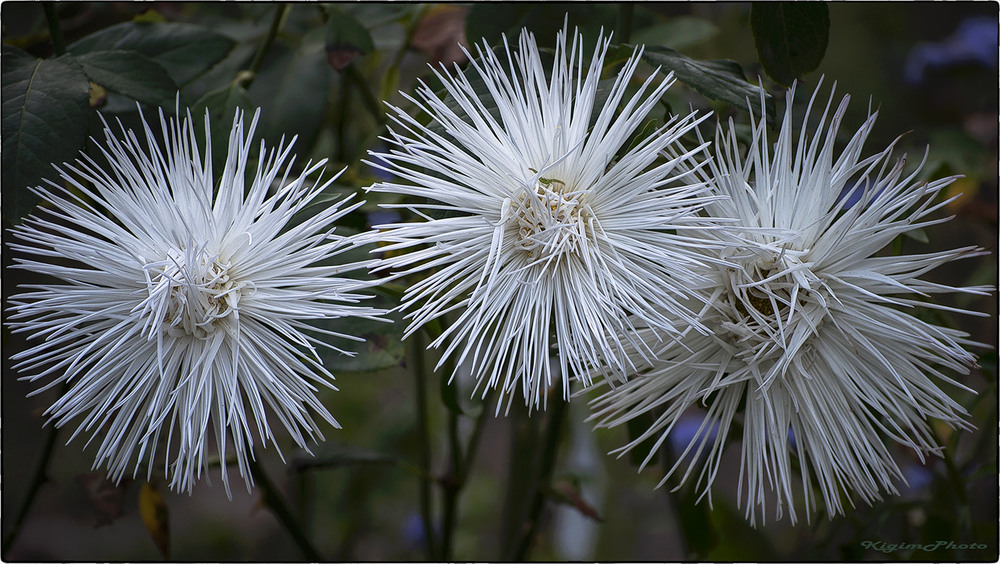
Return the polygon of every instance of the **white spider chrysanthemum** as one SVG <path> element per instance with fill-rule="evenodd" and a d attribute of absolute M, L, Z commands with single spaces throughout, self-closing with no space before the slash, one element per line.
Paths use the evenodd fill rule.
<path fill-rule="evenodd" d="M 732 123 L 728 135 L 716 134 L 716 159 L 704 173 L 720 194 L 731 197 L 708 205 L 709 214 L 739 219 L 741 244 L 731 244 L 721 255 L 732 267 L 712 266 L 703 323 L 715 330 L 713 335 L 690 333 L 679 342 L 667 344 L 655 363 L 623 385 L 606 391 L 592 402 L 599 427 L 614 427 L 647 413 L 654 418 L 650 428 L 619 451 L 625 452 L 650 439 L 656 445 L 645 460 L 648 464 L 686 410 L 696 405 L 708 411 L 700 428 L 667 477 L 688 461 L 681 482 L 688 479 L 704 454 L 708 456 L 696 482 L 706 496 L 717 474 L 728 435 L 742 421 L 742 449 L 739 496 L 752 523 L 758 506 L 765 511 L 765 488 L 775 490 L 778 519 L 786 502 L 792 522 L 797 518 L 792 500 L 793 460 L 798 462 L 807 515 L 816 507 L 812 487 L 818 485 L 829 514 L 843 513 L 841 494 L 854 492 L 867 503 L 881 499 L 881 492 L 897 493 L 893 481 L 903 479 L 886 443 L 892 441 L 913 449 L 919 457 L 940 452 L 927 421 L 930 417 L 964 428 L 966 411 L 939 387 L 939 382 L 967 389 L 944 373 L 946 369 L 965 375 L 975 363 L 966 333 L 930 324 L 912 313 L 919 307 L 961 312 L 930 300 L 932 295 L 950 292 L 989 293 L 989 288 L 956 288 L 919 279 L 924 273 L 957 259 L 982 254 L 974 247 L 916 255 L 876 255 L 903 232 L 946 221 L 930 217 L 947 203 L 934 200 L 954 177 L 926 183 L 916 179 L 921 167 L 904 177 L 904 158 L 891 163 L 893 146 L 864 159 L 861 150 L 877 116 L 873 112 L 837 155 L 833 146 L 849 97 L 836 109 L 824 134 L 834 95 L 825 107 L 815 136 L 808 138 L 805 125 L 793 149 L 792 90 L 776 144 L 770 148 L 764 122 L 753 123 L 753 139 L 746 158 L 740 157 Z M 858 202 L 845 206 L 852 187 Z"/>
<path fill-rule="evenodd" d="M 462 72 L 435 71 L 451 100 L 442 101 L 424 84 L 412 102 L 432 119 L 427 126 L 396 107 L 394 119 L 405 131 L 391 133 L 392 150 L 369 163 L 403 180 L 376 183 L 372 190 L 426 199 L 429 203 L 401 204 L 426 220 L 377 226 L 383 251 L 396 254 L 382 261 L 378 269 L 400 276 L 421 273 L 426 276 L 407 289 L 402 308 L 411 310 L 407 335 L 450 312 L 457 312 L 431 347 L 446 344 L 441 362 L 450 357 L 469 363 L 484 392 L 497 386 L 510 402 L 519 384 L 529 407 L 545 406 L 547 390 L 553 385 L 549 356 L 556 345 L 564 396 L 568 396 L 570 371 L 587 380 L 587 367 L 601 365 L 620 378 L 630 369 L 623 349 L 634 337 L 628 314 L 633 314 L 671 339 L 697 321 L 679 301 L 701 281 L 691 273 L 700 241 L 686 236 L 686 229 L 705 222 L 697 217 L 707 200 L 706 187 L 675 172 L 691 153 L 664 161 L 660 152 L 695 125 L 694 115 L 672 121 L 649 136 L 639 138 L 617 161 L 616 154 L 628 144 L 674 79 L 647 77 L 631 98 L 625 90 L 634 77 L 642 52 L 633 53 L 613 81 L 599 82 L 609 39 L 600 38 L 588 68 L 584 63 L 583 40 L 577 32 L 568 48 L 565 28 L 558 36 L 551 74 L 546 71 L 533 35 L 523 31 L 515 54 L 504 38 L 505 62 L 488 49 L 478 49 L 479 59 L 472 62 L 479 91 Z M 607 86 L 606 102 L 597 96 Z M 642 352 L 646 344 L 632 343 Z"/>
<path fill-rule="evenodd" d="M 288 221 L 337 178 L 309 180 L 325 163 L 309 164 L 299 176 L 292 176 L 291 142 L 267 152 L 262 142 L 256 172 L 249 166 L 257 114 L 244 135 L 243 113 L 237 114 L 229 140 L 228 158 L 218 183 L 213 180 L 210 138 L 202 160 L 192 119 L 168 120 L 159 112 L 165 152 L 144 120 L 145 144 L 130 130 L 119 140 L 106 125 L 106 147 L 101 149 L 110 166 L 103 168 L 88 157 L 56 169 L 69 188 L 48 181 L 52 189 L 36 188 L 47 204 L 12 231 L 17 240 L 9 246 L 20 254 L 15 267 L 54 278 L 10 299 L 13 313 L 8 319 L 14 330 L 41 341 L 13 357 L 27 380 L 52 379 L 42 390 L 66 382 L 68 389 L 46 412 L 57 427 L 83 416 L 73 437 L 85 431 L 102 437 L 93 467 L 107 466 L 111 479 L 120 480 L 134 462 L 133 475 L 147 458 L 151 474 L 157 453 L 163 452 L 171 488 L 189 492 L 208 465 L 206 433 L 213 427 L 227 493 L 226 453 L 230 444 L 249 491 L 252 481 L 247 464 L 253 455 L 254 429 L 262 444 L 275 440 L 268 419 L 279 421 L 299 446 L 323 438 L 317 419 L 339 426 L 317 397 L 317 385 L 333 388 L 332 376 L 321 364 L 307 320 L 358 316 L 372 318 L 380 312 L 353 304 L 363 297 L 352 293 L 363 284 L 337 275 L 368 264 L 332 265 L 327 259 L 353 244 L 354 239 L 333 234 L 332 222 L 361 204 L 328 206 L 293 225 Z"/>

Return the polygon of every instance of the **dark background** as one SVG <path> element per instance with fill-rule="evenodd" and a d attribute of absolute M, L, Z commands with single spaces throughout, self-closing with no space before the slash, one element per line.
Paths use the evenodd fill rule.
<path fill-rule="evenodd" d="M 838 92 L 853 95 L 843 130 L 852 130 L 863 122 L 870 102 L 880 116 L 865 153 L 871 155 L 905 132 L 900 148 L 914 157 L 931 144 L 926 171 L 933 176 L 965 174 L 954 186 L 966 195 L 948 207 L 956 220 L 928 231 L 929 245 L 907 240 L 904 251 L 919 252 L 976 244 L 994 254 L 956 264 L 926 277 L 951 284 L 996 284 L 997 194 L 997 5 L 993 3 L 832 3 L 828 49 L 819 69 L 805 76 L 806 92 L 825 74 L 824 90 L 835 80 Z M 724 535 L 713 559 L 851 560 L 940 559 L 994 560 L 998 556 L 996 350 L 983 350 L 982 368 L 961 380 L 980 396 L 954 395 L 970 409 L 977 430 L 952 437 L 947 427 L 934 427 L 954 447 L 969 500 L 961 503 L 939 460 L 922 466 L 910 452 L 896 453 L 911 480 L 900 497 L 829 520 L 823 513 L 793 527 L 787 520 L 751 530 L 735 507 L 738 449 L 729 448 L 730 469 L 716 481 L 714 518 Z M 589 520 L 567 505 L 550 505 L 533 558 L 581 560 L 678 560 L 686 557 L 668 491 L 652 489 L 662 475 L 655 468 L 638 475 L 627 459 L 604 454 L 626 441 L 624 429 L 593 433 L 585 422 L 586 402 L 575 401 L 556 479 L 580 481 L 584 497 L 604 521 Z M 323 554 L 338 560 L 408 560 L 421 558 L 416 479 L 395 466 L 359 465 L 300 472 L 281 463 L 271 450 L 258 453 Z M 136 508 L 140 483 L 106 484 L 101 471 L 91 472 L 93 448 L 83 449 L 85 439 L 62 445 L 70 433 L 63 431 L 52 458 L 48 478 L 7 560 L 161 560 Z M 228 500 L 216 474 L 212 488 L 201 482 L 190 497 L 161 489 L 170 512 L 171 558 L 183 560 L 296 560 L 302 557 L 255 492 L 248 494 L 233 475 L 233 500 Z M 351 374 L 331 365 L 341 391 L 323 397 L 345 429 L 327 432 L 328 441 L 313 450 L 320 456 L 352 447 L 414 459 L 413 384 L 401 368 Z M 740 62 L 753 82 L 760 70 L 749 25 L 749 4 L 639 4 L 634 15 L 632 41 L 669 46 L 697 59 L 725 58 Z M 40 415 L 53 399 L 51 392 L 26 398 L 36 385 L 18 381 L 7 358 L 25 344 L 3 329 L 2 512 L 5 536 L 34 472 L 47 433 Z M 496 559 L 498 552 L 499 516 L 505 497 L 509 435 L 515 420 L 488 420 L 479 456 L 464 494 L 454 556 L 459 559 Z M 58 5 L 67 42 L 152 9 L 171 20 L 213 25 L 240 40 L 259 36 L 271 20 L 268 6 L 162 3 L 83 3 Z M 3 38 L 41 58 L 52 55 L 46 25 L 38 3 L 5 3 L 2 7 Z M 441 49 L 461 39 L 464 20 L 483 8 L 451 5 L 446 22 L 427 27 L 424 47 L 407 53 L 400 84 L 404 89 L 430 59 L 446 58 Z M 954 304 L 993 314 L 990 318 L 955 317 L 951 320 L 983 344 L 997 345 L 996 300 L 992 298 L 954 298 Z M 986 551 L 880 552 L 862 547 L 863 540 L 894 542 L 964 541 L 987 544 Z M 275 50 L 293 49 L 316 23 L 311 6 L 295 5 Z M 329 138 L 324 120 L 319 131 L 296 147 L 309 155 L 351 158 Z M 572 5 L 567 8 L 576 17 L 614 29 L 617 5 Z M 433 410 L 435 467 L 443 467 L 445 412 L 437 404 Z M 398 49 L 400 31 L 390 25 L 372 29 L 376 50 Z M 327 105 L 333 113 L 342 78 L 326 66 Z M 669 92 L 675 102 L 709 107 L 703 98 L 679 86 Z M 363 75 L 376 82 L 388 56 L 360 61 Z M 552 45 L 555 37 L 542 29 L 561 27 L 561 19 L 535 22 L 540 45 Z M 378 6 L 354 7 L 361 22 L 378 21 Z M 971 538 L 956 539 L 955 523 L 964 516 L 972 522 Z M 14 292 L 15 277 L 4 272 L 3 295 Z M 359 167 L 354 178 L 361 187 L 372 173 Z M 730 108 L 715 106 L 720 115 L 741 115 Z M 359 117 L 355 129 L 372 128 Z M 979 18 L 994 26 L 972 26 Z M 266 107 L 266 91 L 256 101 Z M 11 263 L 5 247 L 3 264 Z"/>

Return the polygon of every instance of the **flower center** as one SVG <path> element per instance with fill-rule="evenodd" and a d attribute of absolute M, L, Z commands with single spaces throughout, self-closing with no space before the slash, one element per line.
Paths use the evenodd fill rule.
<path fill-rule="evenodd" d="M 808 323 L 815 327 L 825 315 L 826 300 L 823 296 L 825 285 L 801 260 L 803 252 L 786 249 L 779 252 L 759 251 L 729 258 L 743 268 L 727 268 L 725 273 L 727 292 L 719 307 L 728 319 L 722 325 L 737 341 L 754 346 L 766 343 L 768 347 L 775 345 L 780 349 L 793 332 L 789 324 L 795 324 L 797 319 L 809 318 Z"/>
<path fill-rule="evenodd" d="M 584 202 L 586 191 L 572 189 L 560 179 L 539 178 L 534 187 L 523 191 L 513 203 L 512 218 L 517 234 L 516 247 L 530 254 L 533 259 L 552 258 L 577 250 L 586 243 L 592 215 L 589 205 Z"/>
<path fill-rule="evenodd" d="M 742 297 L 738 297 L 735 293 L 730 296 L 731 303 L 735 308 L 744 318 L 752 316 L 746 306 L 748 305 L 761 314 L 768 317 L 773 316 L 777 314 L 769 298 L 765 295 L 760 295 L 759 291 L 755 289 L 751 289 Z"/>
<path fill-rule="evenodd" d="M 154 331 L 165 329 L 168 335 L 176 337 L 187 335 L 202 339 L 206 339 L 231 317 L 237 317 L 240 298 L 245 292 L 254 290 L 252 282 L 234 280 L 230 274 L 231 265 L 216 254 L 209 254 L 204 247 L 170 251 L 166 260 L 145 264 L 145 271 L 148 296 L 140 306 L 146 321 L 143 333 L 152 338 Z"/>

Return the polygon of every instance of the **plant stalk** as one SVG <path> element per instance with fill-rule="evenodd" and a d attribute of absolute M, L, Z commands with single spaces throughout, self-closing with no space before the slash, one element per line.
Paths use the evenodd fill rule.
<path fill-rule="evenodd" d="M 243 82 L 243 87 L 248 89 L 255 79 L 283 23 L 287 14 L 290 9 L 290 5 L 284 3 L 277 6 L 269 29 L 264 41 L 259 47 L 251 64 L 247 78 Z"/>
<path fill-rule="evenodd" d="M 424 531 L 426 556 L 429 561 L 435 559 L 436 549 L 435 535 L 431 513 L 431 486 L 432 480 L 430 468 L 431 462 L 431 450 L 426 385 L 427 376 L 423 342 L 421 332 L 416 332 L 410 339 L 410 343 L 413 349 L 412 354 L 413 369 L 415 376 L 419 459 L 418 462 L 421 475 L 419 485 L 419 501 L 421 518 Z"/>
<path fill-rule="evenodd" d="M 41 487 L 47 480 L 48 467 L 56 442 L 59 429 L 53 424 L 48 430 L 42 452 L 37 465 L 32 482 L 28 488 L 27 494 L 18 512 L 11 530 L 3 539 L 1 555 L 3 560 L 7 560 L 8 551 L 16 539 Z M 64 394 L 68 386 L 64 384 L 60 395 Z"/>
<path fill-rule="evenodd" d="M 619 43 L 628 43 L 630 39 L 634 9 L 634 3 L 630 2 L 622 2 L 618 4 L 619 8 L 618 19 L 616 29 L 616 41 Z"/>
<path fill-rule="evenodd" d="M 379 127 L 385 126 L 386 122 L 385 114 L 379 101 L 374 95 L 368 82 L 353 63 L 344 68 L 345 77 L 352 82 L 353 82 L 361 96 L 363 104 L 375 120 Z"/>
<path fill-rule="evenodd" d="M 681 485 L 678 476 L 674 473 L 667 481 L 667 485 L 664 489 L 668 494 L 681 534 L 681 542 L 685 558 L 701 559 L 719 543 L 720 535 L 710 518 L 707 504 L 697 504 L 698 496 L 695 487 L 689 483 Z M 669 445 L 661 446 L 660 459 L 665 472 L 669 472 L 677 461 L 670 449 Z"/>
<path fill-rule="evenodd" d="M 383 99 L 388 100 L 395 91 L 398 85 L 399 69 L 419 26 L 421 20 L 429 8 L 427 4 L 418 4 L 415 12 L 410 23 L 407 27 L 403 43 L 385 74 L 384 73 L 379 96 Z"/>
<path fill-rule="evenodd" d="M 479 443 L 488 413 L 489 393 L 483 402 L 483 407 L 476 419 L 473 430 L 463 456 L 460 448 L 458 432 L 458 413 L 450 410 L 449 417 L 449 441 L 451 452 L 451 466 L 448 472 L 441 480 L 443 495 L 443 519 L 441 545 L 441 560 L 446 561 L 452 560 L 452 555 L 454 532 L 457 524 L 458 506 L 460 499 L 461 493 L 466 483 L 478 449 Z M 449 362 L 448 366 L 452 368 L 451 373 L 454 373 L 453 363 Z"/>
<path fill-rule="evenodd" d="M 452 543 L 453 535 L 456 522 L 457 508 L 461 486 L 458 482 L 458 476 L 463 465 L 458 436 L 458 414 L 453 411 L 449 411 L 449 436 L 450 466 L 448 471 L 440 480 L 443 497 L 443 508 L 441 546 L 441 561 L 451 561 Z"/>
<path fill-rule="evenodd" d="M 553 405 L 548 417 L 546 433 L 542 449 L 537 455 L 540 460 L 536 465 L 536 476 L 533 489 L 534 493 L 532 502 L 525 523 L 527 527 L 520 539 L 515 552 L 511 560 L 524 562 L 537 534 L 540 519 L 546 500 L 546 492 L 550 490 L 563 425 L 567 416 L 568 401 L 559 395 Z"/>
<path fill-rule="evenodd" d="M 957 508 L 957 515 L 958 529 L 961 535 L 960 541 L 968 541 L 972 536 L 972 520 L 967 489 L 964 477 L 953 456 L 954 450 L 946 447 L 942 450 L 942 454 L 948 479 L 955 492 Z M 963 559 L 963 555 L 960 551 L 955 557 L 959 560 Z M 938 439 L 938 444 L 945 444 Z"/>
<path fill-rule="evenodd" d="M 56 2 L 43 2 L 42 6 L 48 25 L 54 53 L 57 57 L 66 53 L 64 41 L 56 12 Z"/>
<path fill-rule="evenodd" d="M 317 562 L 322 560 L 318 552 L 306 536 L 301 526 L 292 514 L 277 490 L 261 466 L 255 459 L 251 458 L 249 462 L 249 468 L 255 481 L 264 493 L 264 501 L 288 532 L 300 549 L 307 560 Z"/>

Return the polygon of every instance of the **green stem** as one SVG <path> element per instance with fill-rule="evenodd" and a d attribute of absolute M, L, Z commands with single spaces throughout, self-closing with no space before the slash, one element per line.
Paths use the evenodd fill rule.
<path fill-rule="evenodd" d="M 264 496 L 264 501 L 288 532 L 300 549 L 307 560 L 315 562 L 322 560 L 319 554 L 304 533 L 300 525 L 291 513 L 277 490 L 260 465 L 254 458 L 249 461 L 249 468 L 256 483 L 262 489 Z"/>
<path fill-rule="evenodd" d="M 385 465 L 400 469 L 416 477 L 432 481 L 433 477 L 417 466 L 404 460 L 399 460 L 392 457 L 375 457 L 365 460 L 341 461 L 319 460 L 295 461 L 292 466 L 292 470 L 299 472 L 304 472 L 316 470 L 332 470 L 353 465 L 370 465 L 374 466 Z"/>
<path fill-rule="evenodd" d="M 690 483 L 684 484 L 677 490 L 680 481 L 675 473 L 668 478 L 665 490 L 669 497 L 680 530 L 682 547 L 686 558 L 701 559 L 718 544 L 720 536 L 709 516 L 707 503 L 698 504 L 696 488 Z M 666 473 L 676 464 L 676 459 L 670 450 L 670 446 L 662 446 L 661 451 L 661 462 Z"/>
<path fill-rule="evenodd" d="M 340 86 L 340 99 L 339 110 L 336 114 L 335 133 L 337 141 L 336 154 L 337 162 L 343 163 L 347 162 L 347 125 L 351 101 L 349 83 L 346 77 L 341 77 Z"/>
<path fill-rule="evenodd" d="M 397 52 L 391 64 L 384 75 L 380 91 L 381 98 L 387 100 L 394 92 L 398 83 L 399 69 L 408 50 L 414 36 L 425 13 L 430 7 L 426 4 L 419 4 L 406 31 L 403 43 Z"/>
<path fill-rule="evenodd" d="M 361 95 L 362 100 L 366 108 L 376 121 L 379 127 L 386 125 L 386 118 L 384 112 L 380 103 L 372 91 L 370 86 L 361 73 L 357 69 L 353 63 L 346 67 L 344 71 L 346 78 L 354 83 Z"/>
<path fill-rule="evenodd" d="M 16 539 L 41 487 L 47 480 L 48 467 L 56 442 L 59 429 L 53 424 L 48 430 L 41 456 L 36 467 L 33 479 L 29 487 L 25 499 L 20 508 L 11 530 L 3 540 L 1 553 L 5 561 L 8 551 Z M 66 392 L 68 386 L 64 383 L 60 396 Z"/>
<path fill-rule="evenodd" d="M 501 519 L 499 560 L 510 560 L 518 539 L 523 531 L 524 516 L 527 512 L 528 502 L 526 494 L 530 494 L 534 472 L 532 454 L 538 451 L 540 441 L 539 437 L 538 418 L 532 419 L 522 402 L 511 403 L 505 418 L 509 428 L 507 460 L 507 476 L 506 491 Z"/>
<path fill-rule="evenodd" d="M 311 516 L 313 507 L 312 501 L 314 498 L 312 491 L 310 476 L 302 472 L 298 472 L 294 478 L 293 487 L 293 502 L 298 510 L 297 520 L 301 523 L 303 532 L 307 537 L 312 535 L 310 524 L 312 520 Z"/>
<path fill-rule="evenodd" d="M 945 465 L 948 476 L 956 492 L 958 502 L 963 506 L 967 506 L 969 501 L 963 479 L 949 451 L 945 448 L 943 455 Z"/>
<path fill-rule="evenodd" d="M 899 235 L 892 241 L 892 256 L 900 256 L 902 253 L 903 239 L 904 235 Z"/>
<path fill-rule="evenodd" d="M 426 365 L 424 355 L 424 347 L 421 334 L 417 331 L 410 339 L 416 384 L 417 418 L 419 458 L 419 465 L 422 476 L 419 485 L 419 496 L 420 512 L 426 540 L 425 548 L 428 560 L 434 560 L 436 552 L 433 523 L 431 515 L 431 482 L 430 467 L 431 455 L 429 423 L 426 386 Z"/>
<path fill-rule="evenodd" d="M 969 540 L 972 535 L 972 519 L 970 510 L 968 493 L 966 487 L 964 477 L 956 464 L 952 454 L 953 450 L 949 448 L 944 448 L 942 454 L 948 479 L 955 492 L 958 509 L 958 519 L 959 529 L 964 538 L 958 539 L 964 541 Z M 938 444 L 945 444 L 939 440 Z"/>
<path fill-rule="evenodd" d="M 42 6 L 48 25 L 53 46 L 53 50 L 57 57 L 62 55 L 66 52 L 56 10 L 55 2 L 43 2 Z"/>
<path fill-rule="evenodd" d="M 450 466 L 446 475 L 442 477 L 441 482 L 443 498 L 443 507 L 441 549 L 440 560 L 445 561 L 451 561 L 453 531 L 456 523 L 457 507 L 461 486 L 458 482 L 458 476 L 463 465 L 458 436 L 458 414 L 453 411 L 449 411 L 449 436 Z"/>
<path fill-rule="evenodd" d="M 276 7 L 274 16 L 271 25 L 263 43 L 259 47 L 251 64 L 247 77 L 243 82 L 243 87 L 248 89 L 256 77 L 263 63 L 263 62 L 275 39 L 290 8 L 290 4 L 282 4 Z"/>
<path fill-rule="evenodd" d="M 511 560 L 516 561 L 524 561 L 537 533 L 540 516 L 546 500 L 546 492 L 550 490 L 563 424 L 566 418 L 568 403 L 563 397 L 559 396 L 549 414 L 545 439 L 540 454 L 540 463 L 536 466 L 538 470 L 535 482 L 533 499 L 526 521 L 527 527 L 518 544 L 516 551 Z"/>
<path fill-rule="evenodd" d="M 618 4 L 619 8 L 618 18 L 615 35 L 618 43 L 628 43 L 630 39 L 634 9 L 635 5 L 631 2 L 622 2 Z"/>
<path fill-rule="evenodd" d="M 359 159 L 358 152 L 362 153 L 381 135 L 386 123 L 386 118 L 379 101 L 375 96 L 367 82 L 356 66 L 352 63 L 343 70 L 342 77 L 342 93 L 341 116 L 338 129 L 338 136 L 339 140 L 338 153 L 340 162 L 350 162 Z M 368 134 L 360 143 L 345 143 L 346 129 L 350 114 L 348 108 L 350 101 L 350 90 L 352 86 L 359 93 L 362 103 L 370 115 L 375 119 L 377 127 Z M 349 148 L 353 148 L 350 152 L 346 151 Z"/>
<path fill-rule="evenodd" d="M 467 481 L 471 467 L 475 459 L 485 422 L 488 417 L 489 393 L 483 403 L 483 407 L 476 419 L 472 434 L 463 457 L 460 449 L 458 431 L 458 413 L 450 410 L 449 421 L 449 441 L 451 452 L 451 466 L 448 473 L 442 478 L 441 483 L 443 491 L 443 511 L 441 549 L 441 560 L 446 561 L 452 560 L 452 546 L 455 528 L 457 523 L 458 505 L 461 493 Z M 451 369 L 444 373 L 453 373 L 454 363 L 450 362 L 446 364 Z"/>
<path fill-rule="evenodd" d="M 473 462 L 474 462 L 486 420 L 490 417 L 489 410 L 489 405 L 493 395 L 491 390 L 484 398 L 481 412 L 477 417 L 476 422 L 466 452 L 463 465 L 459 474 L 458 479 L 460 484 L 464 484 L 468 477 Z"/>

